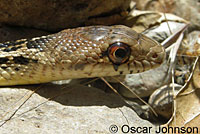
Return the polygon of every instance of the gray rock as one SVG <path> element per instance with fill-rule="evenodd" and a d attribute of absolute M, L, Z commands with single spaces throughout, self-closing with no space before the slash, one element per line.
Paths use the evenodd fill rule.
<path fill-rule="evenodd" d="M 45 84 L 31 96 L 31 97 L 16 113 L 11 120 L 7 121 L 4 125 L 0 127 L 1 134 L 17 134 L 15 133 L 25 134 L 27 133 L 32 134 L 41 133 L 48 134 L 53 133 L 51 134 L 72 133 L 105 134 L 109 133 L 109 126 L 113 124 L 117 125 L 119 128 L 119 133 L 122 133 L 120 128 L 125 124 L 136 127 L 152 127 L 152 132 L 155 132 L 156 127 L 147 121 L 140 119 L 133 110 L 128 107 L 121 98 L 114 94 L 107 94 L 99 90 L 94 88 L 90 88 L 80 85 L 71 87 L 67 85 L 61 85 Z M 30 86 L 6 88 L 0 88 L 0 109 L 1 125 L 3 122 L 2 120 L 8 119 L 15 110 L 20 104 L 24 102 L 24 98 L 20 100 L 25 94 L 30 95 L 34 89 L 36 89 L 39 85 L 34 86 Z M 57 97 L 49 101 L 47 99 L 57 95 L 62 94 Z M 12 112 L 3 117 L 3 116 L 7 111 Z M 41 105 L 44 101 L 45 103 Z"/>
<path fill-rule="evenodd" d="M 12 25 L 16 26 L 20 26 L 36 28 L 51 31 L 57 31 L 69 27 L 76 27 L 85 25 L 88 21 L 92 24 L 98 24 L 94 21 L 97 19 L 98 23 L 101 23 L 105 25 L 109 25 L 117 23 L 123 18 L 123 13 L 126 17 L 126 12 L 128 12 L 129 5 L 132 0 L 119 0 L 115 1 L 111 0 L 87 0 L 89 1 L 81 0 L 72 1 L 66 0 L 44 0 L 40 1 L 36 0 L 27 1 L 21 0 L 10 1 L 6 0 L 1 0 L 0 5 L 0 23 Z"/>

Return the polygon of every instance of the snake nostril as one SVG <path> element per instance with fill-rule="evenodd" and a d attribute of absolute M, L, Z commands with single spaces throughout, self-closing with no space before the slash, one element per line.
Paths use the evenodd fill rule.
<path fill-rule="evenodd" d="M 154 53 L 152 56 L 153 59 L 154 57 L 154 59 L 158 57 L 158 54 Z"/>

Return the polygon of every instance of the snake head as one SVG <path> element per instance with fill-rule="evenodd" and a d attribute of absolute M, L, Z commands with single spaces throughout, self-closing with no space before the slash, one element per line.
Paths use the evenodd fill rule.
<path fill-rule="evenodd" d="M 112 76 L 121 74 L 136 73 L 143 72 L 147 70 L 152 69 L 162 64 L 165 59 L 165 54 L 166 56 L 165 50 L 162 46 L 155 41 L 143 35 L 136 32 L 130 28 L 120 25 L 116 25 L 114 26 L 94 26 L 84 27 L 68 30 L 64 30 L 60 35 L 66 39 L 64 43 L 58 47 L 58 51 L 67 50 L 68 52 L 67 57 L 65 53 L 65 56 L 67 61 L 71 63 L 70 69 L 81 70 L 79 73 L 83 73 L 85 75 L 80 75 L 80 77 L 87 77 L 108 76 Z M 67 42 L 70 47 L 66 46 Z M 64 60 L 64 58 L 61 59 Z"/>

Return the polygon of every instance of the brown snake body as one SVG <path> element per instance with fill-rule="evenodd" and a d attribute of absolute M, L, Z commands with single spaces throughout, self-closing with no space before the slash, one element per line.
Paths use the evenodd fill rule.
<path fill-rule="evenodd" d="M 117 26 L 97 26 L 83 27 L 72 29 L 67 29 L 55 34 L 31 39 L 30 40 L 26 39 L 19 40 L 12 42 L 0 43 L 0 86 L 15 85 L 30 84 L 43 83 L 58 80 L 77 78 L 112 76 L 121 74 L 136 73 L 142 72 L 159 66 L 165 59 L 165 51 L 163 47 L 153 40 L 141 34 L 137 33 L 130 28 L 123 26 L 115 25 Z"/>

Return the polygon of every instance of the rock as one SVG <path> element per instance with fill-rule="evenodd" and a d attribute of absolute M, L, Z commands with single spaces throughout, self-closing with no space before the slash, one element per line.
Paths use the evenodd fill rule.
<path fill-rule="evenodd" d="M 97 89 L 85 87 L 80 85 L 71 87 L 66 85 L 61 85 L 45 84 L 41 85 L 41 89 L 37 90 L 31 97 L 16 113 L 13 117 L 2 126 L 0 128 L 1 133 L 12 133 L 10 134 L 18 133 L 23 134 L 27 133 L 31 134 L 40 133 L 52 133 L 56 134 L 67 133 L 86 133 L 91 134 L 98 133 L 105 134 L 109 133 L 109 126 L 113 124 L 117 125 L 120 128 L 117 130 L 121 131 L 120 127 L 121 127 L 125 124 L 136 127 L 152 127 L 152 132 L 155 132 L 156 126 L 152 124 L 147 121 L 140 119 L 132 109 L 127 106 L 121 98 L 114 94 L 107 94 Z M 24 102 L 25 98 L 31 94 L 39 85 L 34 86 L 29 86 L 6 88 L 0 88 L 0 110 L 1 124 L 3 123 L 3 119 L 8 119 L 15 110 L 14 109 Z M 60 94 L 59 96 L 48 101 L 47 99 L 57 95 Z M 3 117 L 7 111 L 12 112 Z M 23 99 L 22 97 L 26 95 Z"/>
<path fill-rule="evenodd" d="M 111 84 L 120 94 L 121 95 L 127 98 L 138 98 L 132 92 L 136 93 L 138 96 L 143 97 L 147 97 L 151 95 L 155 90 L 164 85 L 168 83 L 170 83 L 170 77 L 168 74 L 168 67 L 167 61 L 160 66 L 154 69 L 149 70 L 142 73 L 134 74 L 129 74 L 121 76 L 115 77 L 118 79 L 122 82 L 127 86 L 130 88 L 128 89 L 119 83 L 113 80 L 112 76 L 105 79 L 110 82 L 114 82 L 115 83 L 111 83 Z M 110 89 L 108 88 L 110 87 L 106 88 L 106 84 L 100 80 L 93 82 L 91 85 L 97 88 L 102 89 Z"/>
<path fill-rule="evenodd" d="M 40 1 L 36 0 L 27 1 L 21 0 L 10 1 L 6 0 L 2 0 L 0 3 L 0 23 L 12 25 L 17 26 L 21 26 L 41 29 L 51 31 L 57 31 L 65 28 L 72 27 L 76 27 L 86 25 L 87 21 L 91 24 L 96 24 L 94 20 L 100 18 L 98 21 L 105 25 L 118 23 L 124 16 L 128 11 L 131 0 L 119 0 L 115 1 L 111 0 L 91 0 L 87 1 L 83 0 L 70 1 L 56 0 L 51 1 L 45 0 Z"/>
<path fill-rule="evenodd" d="M 146 97 L 151 95 L 155 90 L 164 85 L 170 82 L 170 75 L 168 75 L 168 68 L 169 68 L 167 63 L 166 62 L 157 68 L 153 69 L 152 69 L 148 71 L 142 72 L 144 73 L 134 74 L 127 74 L 125 80 L 122 82 L 129 87 L 132 92 L 134 92 L 141 97 Z M 137 98 L 136 96 L 132 94 L 129 90 L 122 86 L 119 87 L 121 88 L 118 88 L 119 93 L 126 97 L 131 98 Z"/>

